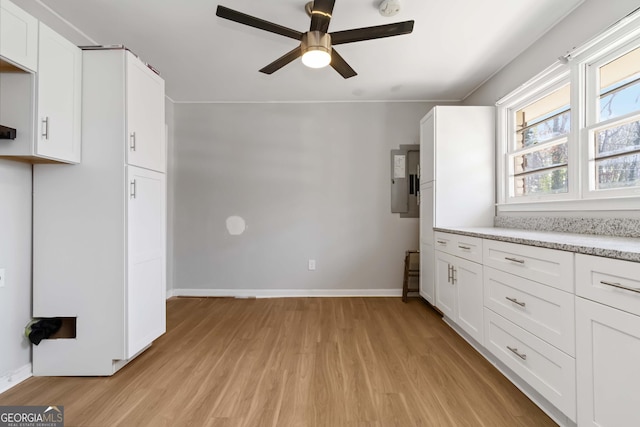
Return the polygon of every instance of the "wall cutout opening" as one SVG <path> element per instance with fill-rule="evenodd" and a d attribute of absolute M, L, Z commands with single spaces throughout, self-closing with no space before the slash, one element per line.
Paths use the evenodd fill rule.
<path fill-rule="evenodd" d="M 242 217 L 238 216 L 231 216 L 226 219 L 226 226 L 227 230 L 230 235 L 239 235 L 243 234 L 247 227 L 245 221 Z"/>
<path fill-rule="evenodd" d="M 76 338 L 77 321 L 77 317 L 56 317 L 54 318 L 37 318 L 30 321 L 25 328 L 25 335 L 33 345 L 38 345 L 42 340 L 53 339 L 71 339 Z"/>

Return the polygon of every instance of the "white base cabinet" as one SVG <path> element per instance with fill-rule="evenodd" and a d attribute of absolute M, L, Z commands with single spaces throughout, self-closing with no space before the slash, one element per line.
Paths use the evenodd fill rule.
<path fill-rule="evenodd" d="M 150 133 L 140 132 L 135 148 L 129 136 L 136 123 L 131 117 L 138 117 L 148 127 L 164 129 L 164 100 L 156 96 L 132 101 L 127 98 L 141 95 L 131 89 L 127 76 L 127 64 L 140 61 L 125 50 L 85 51 L 83 78 L 83 162 L 66 168 L 56 165 L 34 165 L 34 307 L 34 317 L 68 317 L 76 319 L 75 337 L 43 340 L 33 351 L 33 375 L 111 375 L 165 332 L 166 282 L 166 211 L 165 148 L 164 133 L 155 132 L 157 139 L 146 137 Z M 149 68 L 135 65 L 135 72 L 148 73 L 147 78 L 155 84 L 159 78 Z M 129 154 L 137 149 L 146 156 L 133 156 L 135 163 L 128 162 Z M 133 107 L 141 110 L 134 114 L 129 110 Z"/>
<path fill-rule="evenodd" d="M 578 425 L 600 427 L 635 426 L 640 424 L 640 263 L 636 263 L 578 254 L 576 260 L 576 352 L 578 379 Z"/>
<path fill-rule="evenodd" d="M 488 239 L 438 231 L 434 233 L 436 304 L 454 329 L 473 344 L 471 337 L 480 344 L 478 350 L 558 423 L 565 426 L 622 427 L 640 425 L 640 263 Z"/>
<path fill-rule="evenodd" d="M 576 375 L 575 359 L 490 310 L 485 308 L 485 323 L 484 328 L 486 348 L 537 391 L 572 420 L 575 420 L 576 395 L 575 391 Z"/>
<path fill-rule="evenodd" d="M 582 427 L 620 427 L 640 425 L 640 317 L 632 314 L 578 297 L 576 303 L 576 318 L 578 386 L 578 425 Z"/>
<path fill-rule="evenodd" d="M 483 343 L 483 290 L 482 265 L 477 263 L 435 250 L 435 259 L 436 307 L 441 310 L 443 314 L 455 323 L 468 334 L 479 343 Z"/>

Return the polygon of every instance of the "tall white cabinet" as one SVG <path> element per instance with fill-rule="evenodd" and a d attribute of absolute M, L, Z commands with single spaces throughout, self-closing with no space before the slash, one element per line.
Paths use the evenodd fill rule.
<path fill-rule="evenodd" d="M 33 370 L 35 375 L 111 375 L 165 332 L 166 170 L 166 150 L 164 134 L 164 81 L 127 50 L 92 50 L 83 52 L 83 144 L 82 163 L 74 166 L 34 165 L 34 317 L 59 317 L 75 319 L 75 337 L 44 340 L 33 350 Z"/>
<path fill-rule="evenodd" d="M 436 106 L 420 121 L 420 187 L 421 216 L 420 221 L 420 244 L 421 260 L 420 295 L 436 307 L 435 260 L 434 227 L 492 226 L 494 216 L 494 172 L 495 116 L 494 107 L 458 106 Z"/>

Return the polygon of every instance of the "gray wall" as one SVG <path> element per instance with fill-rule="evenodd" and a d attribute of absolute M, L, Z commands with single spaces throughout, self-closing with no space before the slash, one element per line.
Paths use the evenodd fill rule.
<path fill-rule="evenodd" d="M 304 103 L 300 104 L 175 104 L 176 139 L 175 152 L 174 289 L 400 289 L 404 251 L 418 247 L 418 219 L 402 219 L 390 212 L 389 173 L 390 149 L 401 144 L 413 144 L 419 142 L 419 121 L 432 105 L 424 103 Z M 227 232 L 225 221 L 232 214 L 245 218 L 248 227 L 243 235 L 233 236 Z M 307 261 L 311 258 L 317 260 L 317 271 L 307 271 Z"/>
<path fill-rule="evenodd" d="M 6 286 L 0 289 L 0 379 L 31 363 L 31 351 L 30 346 L 22 334 L 25 326 L 31 318 L 31 268 L 32 168 L 30 164 L 0 160 L 0 267 L 6 270 L 5 281 Z M 7 384 L 0 382 L 0 388 Z"/>

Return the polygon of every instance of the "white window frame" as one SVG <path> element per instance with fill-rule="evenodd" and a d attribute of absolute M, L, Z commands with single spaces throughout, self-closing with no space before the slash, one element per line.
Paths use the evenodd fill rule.
<path fill-rule="evenodd" d="M 640 111 L 595 124 L 599 102 L 598 67 L 640 46 L 640 10 L 626 17 L 587 43 L 561 58 L 545 70 L 497 102 L 497 151 L 497 207 L 499 212 L 544 211 L 636 210 L 640 199 L 640 187 L 595 190 L 595 175 L 593 166 L 595 145 L 590 143 L 594 132 L 602 128 L 640 116 Z M 516 111 L 566 83 L 567 78 L 571 86 L 571 128 L 568 138 L 568 193 L 511 197 L 511 174 L 513 166 L 509 164 L 510 144 L 516 132 L 512 122 Z"/>
<path fill-rule="evenodd" d="M 497 163 L 499 173 L 498 204 L 507 203 L 511 204 L 570 199 L 575 197 L 573 194 L 576 186 L 572 175 L 573 163 L 570 140 L 572 136 L 572 131 L 566 136 L 553 138 L 537 146 L 519 150 L 514 150 L 516 133 L 515 112 L 533 103 L 558 89 L 571 83 L 569 77 L 569 67 L 564 64 L 557 63 L 540 74 L 523 86 L 498 102 L 497 127 L 497 134 L 500 145 L 498 149 L 498 159 Z M 514 169 L 512 158 L 514 154 L 522 154 L 552 145 L 566 138 L 569 149 L 568 154 L 568 193 L 538 194 L 519 196 L 513 196 L 513 175 Z M 571 130 L 573 127 L 573 109 L 571 109 Z"/>
<path fill-rule="evenodd" d="M 579 72 L 583 73 L 585 83 L 585 121 L 580 130 L 580 142 L 582 153 L 581 164 L 584 169 L 582 175 L 583 199 L 603 199 L 640 196 L 640 187 L 619 188 L 611 189 L 596 189 L 595 152 L 594 136 L 597 131 L 632 121 L 640 120 L 640 110 L 600 122 L 598 122 L 599 110 L 599 68 L 635 49 L 640 47 L 640 30 L 637 37 L 627 43 L 628 38 L 634 35 L 634 32 L 614 41 L 606 49 L 598 49 L 597 53 L 579 64 Z"/>

